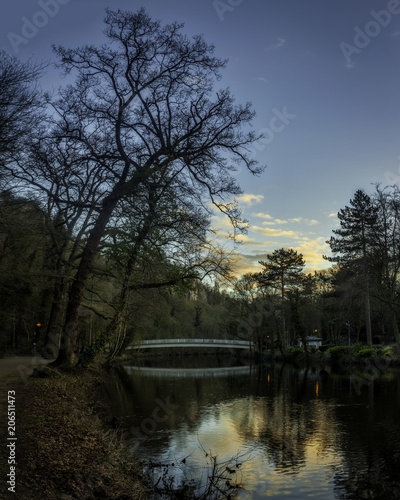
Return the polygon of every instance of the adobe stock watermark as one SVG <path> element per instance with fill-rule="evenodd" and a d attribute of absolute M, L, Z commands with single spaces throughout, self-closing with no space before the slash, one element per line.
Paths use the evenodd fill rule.
<path fill-rule="evenodd" d="M 60 6 L 68 4 L 71 0 L 39 0 L 37 5 L 41 8 L 34 13 L 31 19 L 25 16 L 21 17 L 22 25 L 20 33 L 8 32 L 7 37 L 15 53 L 18 54 L 22 45 L 23 47 L 38 34 L 40 29 L 44 28 L 48 23 L 50 19 L 56 17 L 60 10 Z"/>
<path fill-rule="evenodd" d="M 138 448 L 141 442 L 148 436 L 157 430 L 158 424 L 165 422 L 174 411 L 179 408 L 179 405 L 174 404 L 170 401 L 170 397 L 168 395 L 163 402 L 157 398 L 154 400 L 156 405 L 150 417 L 143 419 L 139 427 L 132 427 L 127 431 L 128 435 L 123 434 L 122 439 L 124 444 L 132 447 L 133 451 Z M 129 437 L 130 435 L 134 437 Z"/>
<path fill-rule="evenodd" d="M 237 6 L 238 6 L 243 3 L 244 0 L 224 0 L 226 1 L 218 0 L 213 0 L 213 6 L 220 20 L 220 21 L 224 21 L 226 12 L 233 12 Z"/>
<path fill-rule="evenodd" d="M 374 382 L 381 374 L 386 372 L 390 367 L 391 363 L 389 357 L 381 356 L 369 358 L 359 359 L 356 366 L 358 371 L 354 370 L 354 365 L 349 355 L 339 359 L 339 366 L 347 371 L 347 370 L 351 369 L 350 381 L 351 387 L 359 398 L 362 394 L 363 388 L 367 388 L 373 386 Z"/>
<path fill-rule="evenodd" d="M 395 185 L 399 185 L 400 187 L 400 156 L 398 156 L 399 163 L 398 166 L 397 172 L 387 171 L 384 174 L 387 185 L 391 186 Z"/>
<path fill-rule="evenodd" d="M 251 154 L 256 154 L 264 149 L 268 144 L 272 143 L 275 138 L 276 134 L 282 133 L 286 128 L 297 116 L 297 115 L 287 112 L 287 106 L 284 106 L 282 112 L 276 108 L 273 109 L 272 112 L 274 116 L 270 119 L 269 123 L 269 127 L 261 129 L 259 133 L 263 135 L 263 137 L 254 142 L 249 150 Z"/>
<path fill-rule="evenodd" d="M 346 42 L 341 42 L 339 46 L 346 60 L 346 67 L 351 68 L 354 64 L 352 60 L 353 55 L 358 54 L 370 44 L 372 38 L 376 37 L 381 33 L 382 29 L 387 27 L 392 20 L 392 16 L 400 14 L 400 0 L 388 0 L 387 9 L 383 9 L 377 12 L 373 10 L 370 11 L 370 14 L 373 19 L 366 23 L 363 30 L 358 26 L 354 27 L 355 34 L 353 41 L 354 45 Z"/>

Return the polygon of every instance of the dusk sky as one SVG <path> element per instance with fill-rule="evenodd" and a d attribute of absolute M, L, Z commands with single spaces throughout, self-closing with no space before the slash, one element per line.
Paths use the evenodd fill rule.
<path fill-rule="evenodd" d="M 373 182 L 386 185 L 400 182 L 400 0 L 381 1 L 367 0 L 286 0 L 282 1 L 250 0 L 197 1 L 191 0 L 149 0 L 145 3 L 125 0 L 15 0 L 5 4 L 0 22 L 1 30 L 0 47 L 23 60 L 31 57 L 35 60 L 55 61 L 50 44 L 72 47 L 89 43 L 103 43 L 102 24 L 106 8 L 136 11 L 144 5 L 150 15 L 167 23 L 176 20 L 185 24 L 184 31 L 187 35 L 203 34 L 207 42 L 215 44 L 217 55 L 230 61 L 218 86 L 230 87 L 238 102 L 251 101 L 256 112 L 253 128 L 264 133 L 266 140 L 255 145 L 254 156 L 268 168 L 260 177 L 253 177 L 244 170 L 238 172 L 238 180 L 245 193 L 240 199 L 244 215 L 252 223 L 248 234 L 241 237 L 239 272 L 259 270 L 258 261 L 277 248 L 294 248 L 303 254 L 310 270 L 328 266 L 321 256 L 330 252 L 326 242 L 337 225 L 337 212 L 347 204 L 358 188 L 373 192 Z M 61 82 L 56 71 L 51 68 L 42 83 L 46 88 L 57 87 Z M 224 221 L 215 219 L 215 225 L 226 232 Z"/>

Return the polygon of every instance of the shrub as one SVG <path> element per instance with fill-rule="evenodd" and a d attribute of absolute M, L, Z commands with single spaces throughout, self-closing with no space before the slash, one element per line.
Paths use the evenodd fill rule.
<path fill-rule="evenodd" d="M 287 349 L 285 356 L 286 360 L 296 364 L 303 364 L 306 358 L 305 352 L 303 348 L 299 346 L 292 346 Z"/>
<path fill-rule="evenodd" d="M 324 345 L 324 344 L 319 347 L 319 351 L 322 352 L 330 351 L 328 350 L 333 347 L 334 347 L 333 344 L 329 343 Z"/>
<path fill-rule="evenodd" d="M 350 354 L 350 350 L 349 346 L 334 346 L 329 349 L 329 351 L 332 361 L 336 361 L 341 358 Z"/>
<path fill-rule="evenodd" d="M 355 343 L 351 345 L 351 350 L 356 354 L 362 350 L 366 348 L 365 347 L 362 343 L 358 342 Z"/>
<path fill-rule="evenodd" d="M 292 346 L 287 349 L 287 354 L 291 354 L 304 353 L 304 351 L 303 347 L 297 346 Z"/>
<path fill-rule="evenodd" d="M 393 350 L 392 346 L 386 346 L 380 350 L 379 355 L 385 357 L 389 357 L 393 355 Z"/>
<path fill-rule="evenodd" d="M 356 354 L 357 358 L 361 358 L 364 359 L 373 357 L 376 353 L 376 350 L 373 348 L 364 348 L 366 349 L 362 349 Z"/>

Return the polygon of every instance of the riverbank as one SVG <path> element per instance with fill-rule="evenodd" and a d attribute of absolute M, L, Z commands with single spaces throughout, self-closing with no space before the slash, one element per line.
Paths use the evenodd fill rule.
<path fill-rule="evenodd" d="M 54 370 L 39 368 L 38 373 L 47 377 L 32 377 L 25 380 L 17 375 L 7 382 L 7 389 L 15 391 L 16 403 L 16 452 L 15 489 L 17 498 L 23 500 L 45 499 L 72 500 L 102 498 L 125 500 L 141 500 L 148 497 L 146 481 L 137 462 L 128 456 L 115 431 L 103 425 L 107 418 L 107 406 L 102 404 L 99 390 L 102 384 L 101 372 L 93 370 L 86 371 L 84 375 L 62 374 Z M 8 488 L 4 473 L 0 493 L 1 498 L 11 498 L 13 494 Z M 1 453 L 0 465 L 1 471 L 8 471 L 10 467 L 6 454 Z M 2 421 L 6 423 L 6 416 L 3 410 Z M 1 433 L 5 433 L 5 425 Z"/>
<path fill-rule="evenodd" d="M 323 368 L 328 367 L 348 372 L 360 370 L 369 371 L 384 371 L 388 369 L 396 368 L 400 367 L 400 353 L 397 345 L 379 346 L 375 346 L 370 348 L 362 344 L 355 344 L 348 346 L 325 346 L 318 349 L 312 348 L 307 352 L 301 347 L 290 347 L 284 353 L 267 351 L 264 356 L 264 361 L 282 362 L 291 363 L 298 367 L 310 366 Z"/>

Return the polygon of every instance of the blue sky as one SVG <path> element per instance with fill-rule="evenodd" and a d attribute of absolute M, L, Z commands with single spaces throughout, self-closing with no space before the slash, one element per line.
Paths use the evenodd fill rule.
<path fill-rule="evenodd" d="M 220 85 L 230 87 L 238 102 L 251 101 L 256 112 L 253 128 L 265 133 L 265 141 L 255 145 L 254 156 L 268 167 L 261 177 L 255 178 L 242 169 L 236 174 L 245 194 L 240 199 L 244 216 L 252 223 L 238 250 L 238 272 L 256 271 L 267 253 L 281 247 L 294 248 L 303 253 L 310 270 L 328 266 L 321 255 L 330 251 L 325 242 L 337 224 L 336 212 L 348 203 L 357 189 L 373 190 L 372 183 L 392 184 L 400 182 L 400 0 L 303 0 L 266 1 L 262 0 L 209 0 L 200 2 L 192 0 L 147 0 L 145 7 L 151 16 L 169 22 L 176 20 L 184 23 L 187 35 L 202 33 L 209 43 L 215 43 L 217 55 L 230 60 Z M 51 43 L 72 46 L 102 41 L 102 21 L 106 7 L 136 11 L 144 4 L 135 0 L 40 0 L 14 0 L 3 7 L 0 23 L 0 48 L 23 59 L 52 60 Z M 49 71 L 45 84 L 58 86 L 57 72 Z M 216 218 L 215 223 L 221 234 L 227 229 L 224 221 Z"/>

